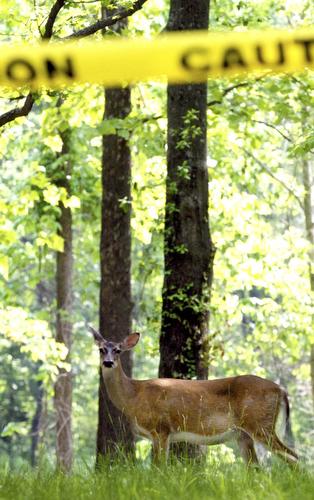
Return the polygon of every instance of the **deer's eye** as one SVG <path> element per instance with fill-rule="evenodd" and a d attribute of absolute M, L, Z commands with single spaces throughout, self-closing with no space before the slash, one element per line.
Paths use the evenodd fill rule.
<path fill-rule="evenodd" d="M 117 348 L 113 350 L 115 351 L 114 352 L 117 354 L 119 354 L 121 351 L 121 349 Z"/>
<path fill-rule="evenodd" d="M 107 350 L 104 346 L 104 348 L 100 348 L 99 350 L 101 354 L 107 354 Z"/>

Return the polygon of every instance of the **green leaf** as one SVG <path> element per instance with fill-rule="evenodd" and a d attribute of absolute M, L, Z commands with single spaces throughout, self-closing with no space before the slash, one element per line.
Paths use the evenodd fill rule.
<path fill-rule="evenodd" d="M 9 422 L 3 429 L 1 433 L 1 437 L 10 437 L 14 435 L 15 434 L 17 434 L 25 436 L 28 434 L 28 430 L 26 424 L 23 422 Z"/>
<path fill-rule="evenodd" d="M 9 277 L 9 261 L 7 256 L 2 255 L 1 257 L 0 255 L 0 273 L 6 281 Z"/>

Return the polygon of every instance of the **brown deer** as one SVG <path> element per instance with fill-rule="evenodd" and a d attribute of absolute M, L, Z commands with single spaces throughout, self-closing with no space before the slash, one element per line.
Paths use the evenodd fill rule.
<path fill-rule="evenodd" d="M 199 444 L 219 444 L 233 439 L 237 439 L 243 459 L 249 464 L 259 464 L 253 443 L 262 444 L 291 464 L 295 464 L 298 459 L 297 453 L 280 440 L 277 434 L 277 425 L 282 416 L 286 438 L 291 434 L 289 417 L 289 404 L 286 391 L 274 382 L 252 375 L 245 375 L 213 380 L 152 379 L 148 380 L 134 380 L 126 376 L 120 363 L 120 353 L 134 348 L 140 337 L 140 333 L 133 333 L 125 338 L 120 344 L 105 340 L 96 330 L 90 327 L 99 350 L 103 377 L 108 395 L 112 402 L 129 420 L 135 434 L 150 439 L 153 444 L 153 460 L 155 464 L 166 459 L 170 442 L 184 441 Z"/>

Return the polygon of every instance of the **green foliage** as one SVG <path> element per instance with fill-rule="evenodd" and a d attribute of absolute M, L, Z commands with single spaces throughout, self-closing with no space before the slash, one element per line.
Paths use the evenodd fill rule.
<path fill-rule="evenodd" d="M 249 500 L 253 498 L 259 500 L 267 498 L 285 500 L 294 500 L 298 498 L 305 500 L 311 500 L 314 486 L 314 479 L 307 471 L 292 471 L 285 467 L 276 467 L 271 471 L 260 471 L 248 470 L 239 464 L 231 464 L 219 465 L 213 460 L 205 467 L 189 464 L 180 464 L 164 466 L 159 469 L 145 467 L 123 462 L 109 466 L 106 463 L 97 475 L 89 469 L 86 465 L 71 476 L 54 473 L 44 468 L 34 471 L 27 470 L 14 473 L 5 472 L 1 479 L 1 493 L 4 499 L 38 500 L 44 498 L 48 500 L 71 498 L 86 499 L 103 499 L 105 495 L 108 500 L 112 499 L 117 500 L 127 498 L 134 500 L 142 498 L 153 500 L 166 499 L 221 499 Z"/>
<path fill-rule="evenodd" d="M 65 351 L 54 341 L 55 315 L 55 251 L 62 251 L 63 242 L 58 232 L 59 202 L 72 208 L 74 231 L 74 338 L 71 364 L 74 383 L 73 408 L 74 445 L 78 459 L 88 460 L 94 454 L 97 413 L 98 357 L 85 323 L 97 324 L 99 292 L 99 255 L 101 180 L 101 134 L 116 134 L 130 141 L 132 153 L 132 259 L 133 327 L 143 334 L 134 361 L 134 377 L 145 378 L 157 375 L 163 269 L 163 239 L 166 169 L 166 89 L 164 83 L 138 84 L 132 91 L 132 112 L 126 120 L 103 120 L 103 89 L 89 84 L 62 91 L 62 105 L 57 107 L 59 96 L 54 92 L 41 92 L 29 117 L 18 119 L 3 129 L 0 139 L 1 172 L 0 177 L 0 335 L 1 457 L 10 458 L 12 464 L 29 457 L 31 423 L 36 407 L 36 383 L 43 383 L 45 412 L 40 442 L 50 454 L 54 446 L 54 416 L 51 398 L 57 366 L 64 366 Z M 303 455 L 312 460 L 313 417 L 310 395 L 309 350 L 313 340 L 313 299 L 308 276 L 310 247 L 304 230 L 302 161 L 312 161 L 314 146 L 313 131 L 313 73 L 307 71 L 302 75 L 250 75 L 241 79 L 208 81 L 208 159 L 210 199 L 209 213 L 213 240 L 217 248 L 211 302 L 211 326 L 207 341 L 210 377 L 250 372 L 268 377 L 285 385 L 291 395 L 294 432 Z M 7 498 L 29 495 L 48 498 L 67 496 L 125 496 L 213 498 L 281 498 L 308 497 L 314 487 L 306 474 L 280 470 L 253 475 L 237 468 L 217 467 L 217 461 L 206 471 L 190 468 L 166 469 L 157 474 L 155 469 L 113 467 L 101 476 L 84 473 L 69 479 L 49 474 L 6 476 L 3 488 Z M 274 0 L 239 2 L 211 1 L 211 27 L 220 30 L 257 27 L 306 25 L 313 20 L 313 2 Z M 8 0 L 0 5 L 2 41 L 34 41 L 39 39 L 53 1 L 41 2 Z M 166 24 L 169 1 L 151 0 L 131 18 L 125 33 L 129 36 L 157 36 Z M 62 37 L 97 20 L 100 14 L 99 2 L 67 2 L 57 19 L 54 36 Z M 185 147 L 198 135 L 196 109 L 185 117 L 186 128 L 177 147 Z M 181 306 L 203 311 L 204 305 L 185 291 L 177 290 L 175 298 Z M 60 170 L 66 160 L 72 163 L 71 196 L 60 183 Z M 20 93 L 3 89 L 1 93 L 3 111 L 11 108 Z M 60 155 L 63 133 L 69 133 L 70 149 L 66 155 Z M 187 160 L 180 167 L 180 179 L 188 180 L 190 164 Z M 129 209 L 129 200 L 120 199 L 121 209 Z M 118 3 L 102 2 L 109 10 Z M 185 253 L 183 245 L 174 251 Z M 131 3 L 127 0 L 117 4 L 126 6 Z M 173 192 L 177 192 L 178 184 L 173 182 Z M 227 448 L 225 460 L 233 453 Z"/>
<path fill-rule="evenodd" d="M 51 388 L 51 383 L 57 374 L 58 367 L 68 370 L 69 366 L 64 361 L 68 352 L 64 345 L 55 341 L 46 321 L 27 317 L 26 311 L 20 308 L 8 308 L 0 310 L 0 330 L 4 336 L 3 345 L 9 346 L 12 343 L 16 344 L 22 353 L 26 354 L 32 362 L 41 362 L 41 368 L 42 376 L 49 377 L 45 382 L 49 384 L 47 388 Z"/>

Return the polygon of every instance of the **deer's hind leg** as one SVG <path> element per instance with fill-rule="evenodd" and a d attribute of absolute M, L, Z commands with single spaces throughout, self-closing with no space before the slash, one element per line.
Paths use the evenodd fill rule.
<path fill-rule="evenodd" d="M 241 430 L 237 439 L 237 441 L 240 451 L 242 457 L 245 462 L 248 466 L 254 465 L 257 466 L 259 465 L 259 461 L 255 450 L 254 443 L 254 442 L 250 435 L 245 432 Z"/>
<path fill-rule="evenodd" d="M 155 430 L 152 434 L 153 439 L 152 458 L 153 463 L 156 465 L 167 462 L 169 447 L 169 440 L 170 442 L 169 434 L 161 432 L 158 432 L 158 434 Z"/>
<path fill-rule="evenodd" d="M 290 448 L 280 441 L 280 439 L 275 435 L 272 441 L 271 446 L 271 450 L 274 452 L 290 465 L 294 465 L 298 462 L 299 458 L 295 451 Z"/>
<path fill-rule="evenodd" d="M 276 454 L 287 463 L 290 465 L 294 465 L 298 462 L 299 458 L 295 451 L 290 448 L 283 443 L 282 442 L 275 433 L 269 434 L 265 432 L 263 436 L 258 436 L 258 440 L 263 444 L 271 451 Z"/>

